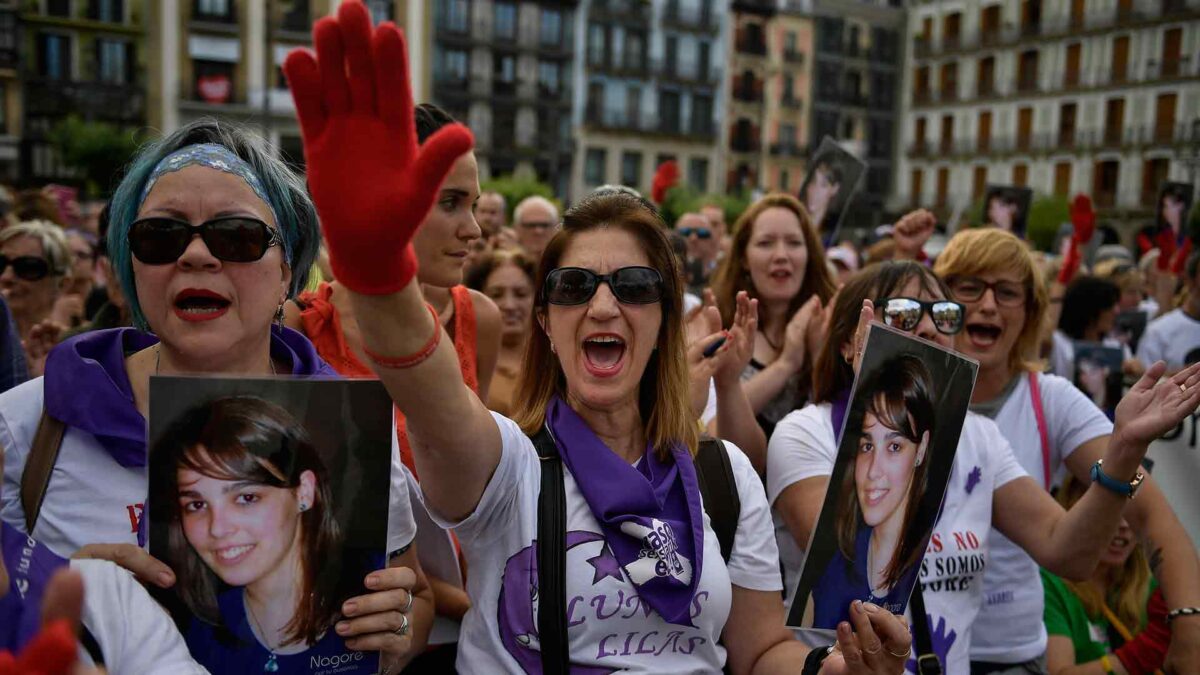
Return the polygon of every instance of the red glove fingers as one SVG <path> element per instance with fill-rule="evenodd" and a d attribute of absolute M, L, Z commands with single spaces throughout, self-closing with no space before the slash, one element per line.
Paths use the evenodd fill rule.
<path fill-rule="evenodd" d="M 1172 273 L 1177 276 L 1182 276 L 1185 272 L 1186 262 L 1192 251 L 1193 245 L 1189 237 L 1175 254 L 1171 266 Z"/>
<path fill-rule="evenodd" d="M 1167 271 L 1169 268 L 1177 248 L 1175 237 L 1169 228 L 1161 231 L 1155 236 L 1155 243 L 1160 252 L 1157 262 L 1157 266 L 1160 271 Z"/>
<path fill-rule="evenodd" d="M 46 625 L 38 635 L 30 642 L 16 659 L 6 652 L 0 653 L 0 675 L 67 675 L 77 659 L 77 643 L 69 622 L 65 620 L 59 620 Z"/>
<path fill-rule="evenodd" d="M 368 9 L 358 0 L 351 0 L 340 5 L 337 18 L 327 17 L 317 22 L 313 31 L 316 55 L 303 49 L 291 52 L 283 67 L 293 94 L 303 134 L 309 186 L 320 217 L 335 277 L 355 293 L 387 295 L 405 287 L 416 274 L 417 265 L 410 241 L 434 204 L 441 184 L 459 157 L 470 150 L 474 140 L 465 126 L 449 125 L 432 136 L 422 147 L 417 144 L 406 46 L 401 32 L 390 22 L 372 30 Z"/>

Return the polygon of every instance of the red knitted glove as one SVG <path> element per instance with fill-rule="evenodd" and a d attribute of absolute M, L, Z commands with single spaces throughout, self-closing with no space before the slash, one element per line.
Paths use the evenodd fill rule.
<path fill-rule="evenodd" d="M 341 4 L 336 18 L 324 17 L 315 24 L 313 32 L 316 56 L 306 49 L 290 52 L 283 69 L 293 94 L 302 130 L 309 186 L 320 217 L 335 277 L 351 291 L 378 296 L 404 289 L 416 273 L 417 262 L 410 242 L 434 203 L 441 184 L 457 159 L 472 148 L 473 136 L 463 125 L 448 125 L 418 147 L 405 38 L 390 21 L 372 30 L 369 12 L 360 0 L 349 0 Z"/>
<path fill-rule="evenodd" d="M 7 652 L 0 652 L 0 675 L 65 675 L 70 672 L 77 659 L 77 643 L 69 622 L 65 620 L 58 620 L 46 625 L 38 635 L 28 644 L 19 656 L 15 658 Z"/>
<path fill-rule="evenodd" d="M 1057 279 L 1059 283 L 1065 286 L 1073 279 L 1081 264 L 1082 258 L 1080 252 L 1080 243 L 1074 236 L 1070 241 L 1068 250 L 1064 257 Z"/>
<path fill-rule="evenodd" d="M 1170 642 L 1170 629 L 1166 619 L 1167 606 L 1160 587 L 1150 597 L 1147 606 L 1148 623 L 1146 627 L 1132 639 L 1113 652 L 1131 675 L 1148 674 L 1162 668 Z"/>
<path fill-rule="evenodd" d="M 1070 209 L 1070 216 L 1073 226 L 1072 238 L 1085 245 L 1090 242 L 1095 230 L 1095 215 L 1090 198 L 1083 194 L 1078 194 L 1074 199 Z"/>

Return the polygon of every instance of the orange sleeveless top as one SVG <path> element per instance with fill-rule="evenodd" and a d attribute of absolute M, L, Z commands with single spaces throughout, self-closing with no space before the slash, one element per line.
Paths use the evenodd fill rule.
<path fill-rule="evenodd" d="M 348 378 L 376 378 L 374 371 L 360 361 L 346 343 L 339 313 L 331 301 L 333 289 L 329 283 L 322 282 L 316 290 L 303 293 L 299 298 L 303 330 L 321 357 L 340 374 Z M 450 327 L 464 383 L 477 393 L 479 388 L 476 349 L 477 326 L 473 305 L 469 290 L 463 284 L 450 288 L 454 309 L 454 316 Z M 395 414 L 398 441 L 403 464 L 416 476 L 412 453 L 407 437 L 405 418 L 397 408 Z"/>

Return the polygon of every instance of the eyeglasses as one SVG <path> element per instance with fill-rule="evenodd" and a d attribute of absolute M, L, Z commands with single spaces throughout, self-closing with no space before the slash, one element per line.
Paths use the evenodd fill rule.
<path fill-rule="evenodd" d="M 664 293 L 664 282 L 659 272 L 653 268 L 640 266 L 631 266 L 618 269 L 605 276 L 584 268 L 565 267 L 552 270 L 546 277 L 543 288 L 543 295 L 547 303 L 559 305 L 578 305 L 588 302 L 595 294 L 601 283 L 607 283 L 618 301 L 627 304 L 652 304 L 661 300 Z"/>
<path fill-rule="evenodd" d="M 254 218 L 238 216 L 213 219 L 196 226 L 184 221 L 162 217 L 145 218 L 134 222 L 130 227 L 128 239 L 132 253 L 140 262 L 151 265 L 173 264 L 184 253 L 194 236 L 199 235 L 213 256 L 225 262 L 245 263 L 258 261 L 264 256 L 269 248 L 282 243 L 279 233 L 260 220 Z"/>
<path fill-rule="evenodd" d="M 933 301 L 926 301 L 905 297 L 894 297 L 879 300 L 877 304 L 881 309 L 885 324 L 906 332 L 913 331 L 919 324 L 923 315 L 927 313 L 931 318 L 936 329 L 942 334 L 953 335 L 961 331 L 965 318 L 965 307 L 957 302 L 945 300 Z"/>
<path fill-rule="evenodd" d="M 45 259 L 33 256 L 19 256 L 12 259 L 0 254 L 0 275 L 11 265 L 16 276 L 24 281 L 38 281 L 46 277 L 50 272 L 50 265 Z"/>
<path fill-rule="evenodd" d="M 963 302 L 976 302 L 980 300 L 988 289 L 992 290 L 996 303 L 1001 306 L 1010 307 L 1019 307 L 1024 305 L 1027 299 L 1027 293 L 1023 284 L 1010 281 L 1001 281 L 990 283 L 976 277 L 959 277 L 947 279 L 947 283 L 955 298 Z"/>
<path fill-rule="evenodd" d="M 705 240 L 712 238 L 712 231 L 708 228 L 698 227 L 694 228 L 690 227 L 678 228 L 678 231 L 683 237 L 687 238 L 694 234 L 700 239 Z"/>
<path fill-rule="evenodd" d="M 522 228 L 529 229 L 550 230 L 555 227 L 555 223 L 547 221 L 522 221 L 517 224 Z"/>

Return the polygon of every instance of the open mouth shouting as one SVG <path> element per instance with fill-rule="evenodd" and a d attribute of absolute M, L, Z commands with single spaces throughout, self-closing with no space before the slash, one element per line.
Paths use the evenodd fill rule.
<path fill-rule="evenodd" d="M 972 347 L 981 350 L 985 350 L 990 348 L 998 342 L 1004 330 L 998 325 L 989 323 L 975 322 L 969 322 L 966 327 L 965 333 Z"/>
<path fill-rule="evenodd" d="M 231 301 L 223 296 L 211 290 L 203 289 L 188 288 L 179 292 L 174 299 L 173 308 L 175 315 L 182 320 L 190 322 L 200 322 L 214 320 L 224 315 L 231 305 Z"/>
<path fill-rule="evenodd" d="M 768 277 L 773 281 L 782 284 L 789 282 L 793 278 L 794 274 L 790 270 L 786 269 L 776 268 L 769 272 Z"/>
<path fill-rule="evenodd" d="M 588 373 L 596 377 L 612 377 L 618 374 L 623 368 L 626 349 L 626 342 L 622 337 L 611 333 L 601 333 L 588 336 L 583 340 L 582 351 L 585 368 Z"/>

